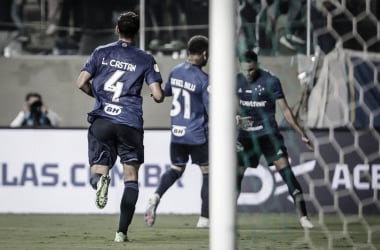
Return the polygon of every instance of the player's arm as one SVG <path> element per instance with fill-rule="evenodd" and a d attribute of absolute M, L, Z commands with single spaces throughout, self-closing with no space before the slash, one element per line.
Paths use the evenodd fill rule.
<path fill-rule="evenodd" d="M 279 98 L 281 99 L 277 99 L 277 102 L 281 108 L 284 117 L 294 130 L 298 132 L 300 135 L 302 140 L 306 145 L 308 148 L 312 150 L 313 148 L 308 137 L 300 127 L 294 116 L 292 111 L 289 106 L 285 98 Z"/>
<path fill-rule="evenodd" d="M 159 103 L 163 102 L 164 98 L 164 94 L 162 88 L 161 89 L 161 84 L 158 82 L 153 82 L 153 83 L 149 85 L 149 87 L 151 91 L 151 95 L 155 102 Z"/>
<path fill-rule="evenodd" d="M 91 80 L 91 74 L 86 71 L 81 71 L 81 72 L 78 77 L 76 83 L 78 88 L 88 95 L 92 97 L 94 96 L 92 92 L 90 80 Z"/>

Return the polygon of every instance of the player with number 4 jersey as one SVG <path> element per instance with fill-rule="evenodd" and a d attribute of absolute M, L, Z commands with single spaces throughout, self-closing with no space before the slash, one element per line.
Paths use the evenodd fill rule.
<path fill-rule="evenodd" d="M 133 12 L 127 12 L 120 15 L 115 29 L 119 36 L 118 41 L 96 48 L 86 62 L 77 80 L 77 86 L 85 93 L 95 99 L 95 107 L 88 115 L 88 120 L 91 125 L 88 130 L 88 153 L 91 170 L 90 184 L 96 192 L 96 206 L 101 209 L 106 206 L 108 199 L 108 189 L 111 180 L 109 172 L 119 156 L 124 172 L 124 190 L 121 198 L 119 226 L 116 232 L 114 242 L 121 242 L 128 241 L 127 233 L 134 214 L 139 191 L 138 178 L 139 167 L 144 161 L 142 100 L 141 91 L 144 81 L 148 84 L 153 99 L 157 102 L 162 102 L 164 97 L 161 85 L 161 75 L 153 56 L 139 49 L 134 43 L 134 39 L 139 29 L 139 16 Z"/>
<path fill-rule="evenodd" d="M 84 67 L 84 71 L 86 71 L 92 75 L 96 75 L 92 82 L 92 92 L 96 94 L 96 101 L 94 110 L 89 114 L 88 118 L 90 123 L 97 117 L 105 117 L 117 123 L 124 124 L 141 129 L 143 125 L 142 112 L 142 102 L 141 91 L 144 79 L 145 79 L 148 85 L 157 82 L 162 82 L 160 73 L 157 65 L 153 57 L 132 44 L 121 40 L 119 41 L 103 46 L 97 48 L 88 59 Z"/>

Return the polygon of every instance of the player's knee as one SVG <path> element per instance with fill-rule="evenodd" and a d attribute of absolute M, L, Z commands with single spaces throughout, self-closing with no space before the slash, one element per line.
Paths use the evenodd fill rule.
<path fill-rule="evenodd" d="M 200 167 L 202 174 L 208 174 L 209 172 L 209 167 L 207 166 L 202 166 Z"/>

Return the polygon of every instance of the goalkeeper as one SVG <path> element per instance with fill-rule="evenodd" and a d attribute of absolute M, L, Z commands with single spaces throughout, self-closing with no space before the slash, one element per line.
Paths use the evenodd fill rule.
<path fill-rule="evenodd" d="M 289 163 L 288 158 L 287 149 L 275 119 L 276 107 L 276 103 L 280 106 L 285 118 L 295 131 L 298 132 L 302 140 L 311 151 L 313 149 L 308 138 L 298 125 L 291 110 L 288 105 L 279 80 L 276 76 L 266 70 L 259 67 L 256 53 L 250 50 L 245 52 L 240 61 L 241 72 L 237 77 L 237 87 L 236 92 L 239 104 L 238 113 L 236 118 L 238 126 L 238 138 L 237 142 L 238 160 L 238 176 L 237 180 L 238 190 L 240 192 L 244 172 L 247 167 L 257 167 L 261 155 L 264 155 L 268 163 L 273 163 L 287 185 L 289 193 L 293 199 L 297 209 L 302 227 L 307 228 L 313 228 L 313 225 L 308 218 L 305 201 L 304 202 L 302 189 L 293 172 Z"/>

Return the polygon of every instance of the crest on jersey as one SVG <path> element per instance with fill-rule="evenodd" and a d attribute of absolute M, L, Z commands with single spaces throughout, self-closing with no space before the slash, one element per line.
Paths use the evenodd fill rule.
<path fill-rule="evenodd" d="M 156 72 L 160 72 L 159 68 L 157 64 L 154 64 L 154 69 Z"/>
<path fill-rule="evenodd" d="M 183 137 L 186 133 L 186 128 L 185 126 L 181 126 L 173 125 L 172 128 L 172 134 L 175 136 L 179 137 Z"/>

